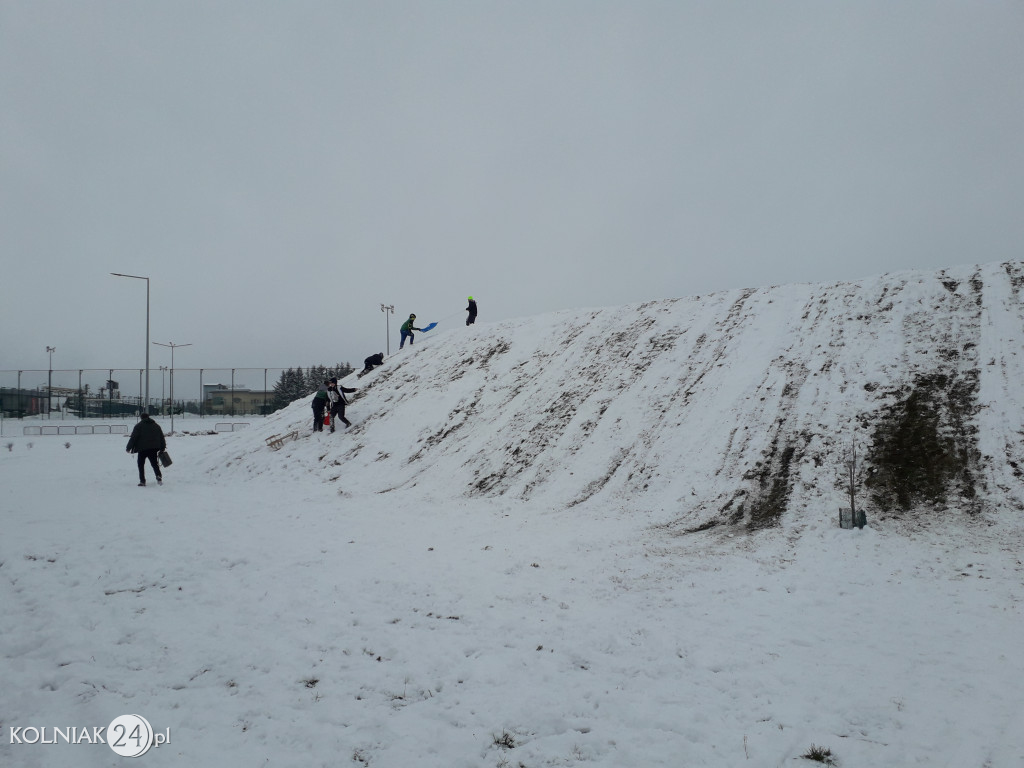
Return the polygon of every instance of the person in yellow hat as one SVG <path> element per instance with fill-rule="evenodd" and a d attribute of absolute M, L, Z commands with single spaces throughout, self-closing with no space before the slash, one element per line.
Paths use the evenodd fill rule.
<path fill-rule="evenodd" d="M 466 321 L 467 326 L 474 324 L 477 316 L 477 304 L 473 297 L 469 295 L 468 300 L 468 305 L 466 309 L 468 313 Z"/>

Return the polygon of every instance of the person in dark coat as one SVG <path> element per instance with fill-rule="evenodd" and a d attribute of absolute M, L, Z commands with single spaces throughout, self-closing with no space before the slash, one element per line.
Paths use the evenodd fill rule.
<path fill-rule="evenodd" d="M 323 385 L 315 394 L 311 404 L 313 412 L 313 432 L 323 432 L 324 411 L 328 407 L 329 403 L 328 387 L 329 381 L 324 381 Z"/>
<path fill-rule="evenodd" d="M 331 402 L 330 409 L 331 418 L 330 432 L 335 432 L 335 422 L 339 419 L 346 424 L 346 428 L 351 426 L 351 422 L 345 417 L 345 408 L 347 401 L 344 396 L 347 393 L 353 393 L 357 391 L 355 388 L 349 388 L 339 385 L 336 377 L 332 377 L 329 383 L 328 396 Z"/>
<path fill-rule="evenodd" d="M 466 321 L 467 326 L 474 324 L 477 317 L 477 304 L 473 297 L 469 295 L 468 300 L 468 305 L 466 309 L 468 313 Z"/>
<path fill-rule="evenodd" d="M 147 412 L 142 412 L 139 421 L 134 428 L 126 447 L 126 453 L 138 453 L 139 486 L 146 486 L 145 463 L 148 460 L 153 468 L 158 485 L 162 485 L 162 473 L 158 458 L 159 451 L 166 450 L 166 440 L 160 425 L 152 419 Z"/>
<path fill-rule="evenodd" d="M 384 356 L 383 352 L 367 357 L 364 361 L 364 369 L 357 375 L 361 377 L 370 371 L 374 368 L 383 364 Z"/>

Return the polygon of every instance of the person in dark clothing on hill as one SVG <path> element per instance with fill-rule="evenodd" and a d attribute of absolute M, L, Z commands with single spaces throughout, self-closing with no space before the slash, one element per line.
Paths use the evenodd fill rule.
<path fill-rule="evenodd" d="M 411 346 L 414 340 L 413 331 L 419 331 L 423 330 L 414 326 L 416 315 L 411 313 L 408 319 L 401 327 L 401 336 L 400 349 L 403 349 L 407 337 Z"/>
<path fill-rule="evenodd" d="M 474 324 L 477 317 L 477 304 L 473 297 L 469 295 L 468 300 L 468 305 L 466 309 L 468 313 L 466 321 L 467 326 Z"/>
<path fill-rule="evenodd" d="M 323 432 L 323 427 L 324 412 L 329 404 L 328 387 L 329 381 L 325 381 L 315 394 L 311 404 L 313 412 L 313 432 Z"/>
<path fill-rule="evenodd" d="M 138 453 L 139 486 L 146 486 L 145 463 L 148 460 L 153 468 L 158 485 L 162 485 L 162 474 L 158 458 L 159 452 L 166 449 L 166 440 L 160 425 L 152 419 L 147 412 L 141 412 L 140 420 L 135 426 L 126 446 L 126 453 Z"/>
<path fill-rule="evenodd" d="M 351 423 L 345 416 L 345 408 L 347 401 L 344 396 L 347 393 L 353 393 L 357 391 L 355 388 L 348 388 L 338 384 L 336 376 L 329 381 L 328 395 L 330 402 L 330 413 L 331 417 L 330 432 L 335 432 L 335 422 L 340 419 L 347 427 L 351 427 Z"/>
<path fill-rule="evenodd" d="M 384 357 L 384 353 L 379 353 L 367 357 L 364 361 L 364 369 L 357 375 L 361 377 L 370 371 L 374 368 L 383 364 Z"/>

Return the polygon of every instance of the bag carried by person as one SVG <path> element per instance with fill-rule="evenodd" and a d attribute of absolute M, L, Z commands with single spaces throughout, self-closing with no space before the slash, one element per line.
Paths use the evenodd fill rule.
<path fill-rule="evenodd" d="M 168 467 L 173 463 L 171 458 L 165 449 L 158 453 L 158 458 L 160 462 L 163 467 Z"/>

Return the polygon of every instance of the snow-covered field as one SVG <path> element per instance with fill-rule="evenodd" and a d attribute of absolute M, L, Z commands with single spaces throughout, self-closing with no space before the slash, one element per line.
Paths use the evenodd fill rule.
<path fill-rule="evenodd" d="M 171 741 L 137 758 L 145 764 L 176 766 L 511 766 L 797 766 L 813 746 L 829 750 L 840 766 L 1024 766 L 1024 633 L 1020 498 L 1021 392 L 1019 271 L 995 265 L 954 275 L 903 275 L 846 286 L 793 286 L 604 310 L 580 311 L 425 335 L 366 378 L 345 381 L 362 390 L 349 409 L 351 431 L 310 435 L 305 400 L 234 434 L 175 436 L 165 486 L 138 488 L 122 435 L 13 437 L 0 443 L 0 766 L 116 766 L 126 760 L 101 744 L 12 744 L 12 736 L 105 726 L 122 714 L 140 714 Z M 844 425 L 898 398 L 899 386 L 934 363 L 953 376 L 979 367 L 977 496 L 906 514 L 874 514 L 863 531 L 838 530 L 838 459 Z M 775 466 L 777 444 L 794 445 L 787 508 L 765 526 L 721 510 L 757 494 L 758 463 Z M 294 431 L 298 437 L 273 451 L 265 441 Z M 934 349 L 943 334 L 956 356 Z"/>

